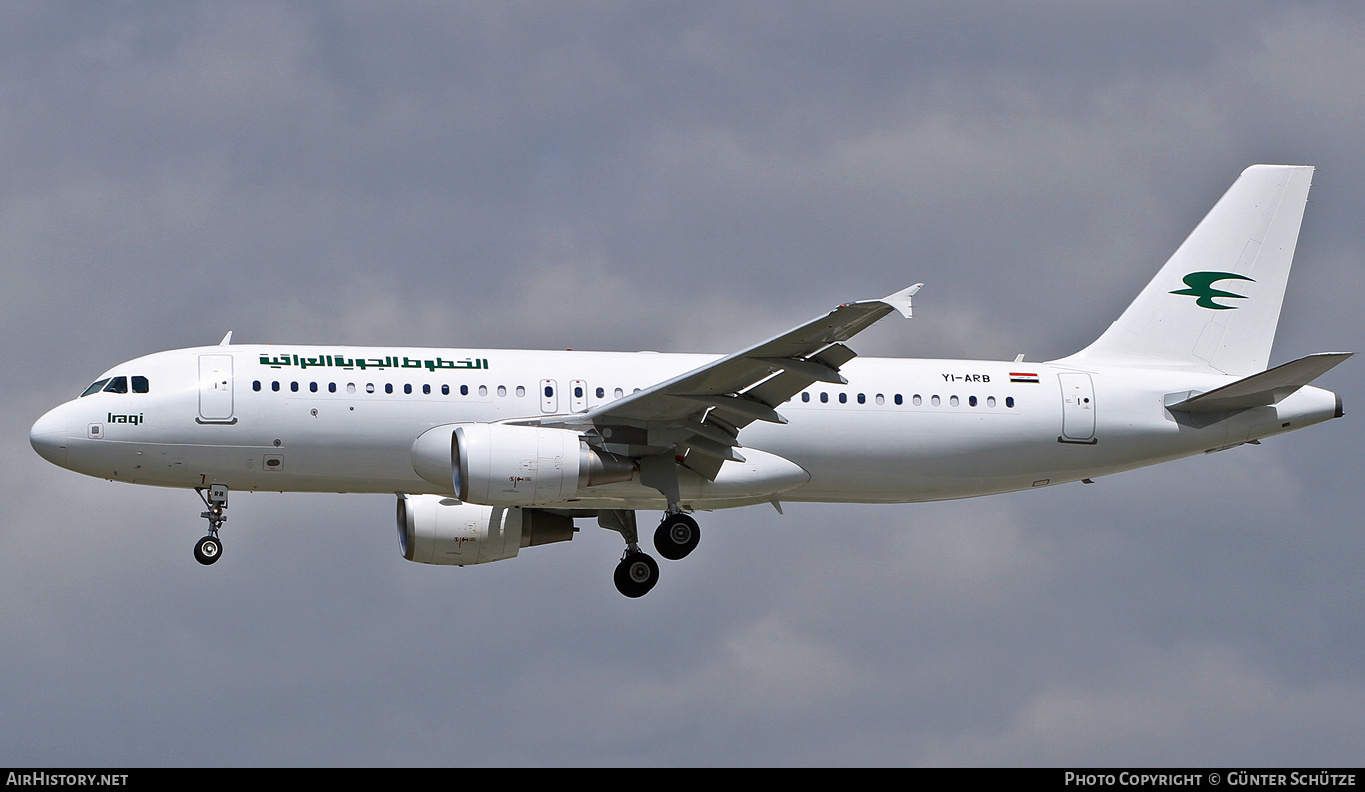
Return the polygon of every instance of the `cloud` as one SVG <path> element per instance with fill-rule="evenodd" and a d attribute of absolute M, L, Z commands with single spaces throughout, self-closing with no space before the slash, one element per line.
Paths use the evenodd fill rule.
<path fill-rule="evenodd" d="M 30 765 L 575 764 L 590 765 L 1105 764 L 1340 764 L 1357 756 L 1365 635 L 1357 575 L 1360 452 L 1349 422 L 1362 376 L 1350 361 L 1323 379 L 1346 400 L 1346 419 L 1246 447 L 1078 484 L 971 501 L 892 506 L 789 504 L 702 514 L 703 544 L 642 600 L 625 601 L 608 581 L 623 544 L 586 521 L 574 542 L 526 549 L 515 560 L 464 569 L 423 568 L 395 556 L 392 495 L 233 494 L 221 563 L 201 569 L 189 555 L 204 526 L 195 494 L 86 479 L 43 463 L 23 439 L 33 419 L 119 361 L 167 348 L 236 341 L 730 352 L 850 301 L 925 282 L 912 322 L 889 318 L 852 344 L 862 354 L 1043 359 L 1073 352 L 1105 328 L 1248 163 L 1286 160 L 1320 165 L 1274 356 L 1361 346 L 1357 183 L 1365 169 L 1354 135 L 1363 15 L 1333 3 L 1108 4 L 1062 9 L 948 3 L 805 6 L 686 4 L 304 6 L 264 3 L 122 6 L 11 5 L 1 11 L 0 166 L 0 326 L 11 362 L 0 382 L 0 616 L 10 757 Z"/>

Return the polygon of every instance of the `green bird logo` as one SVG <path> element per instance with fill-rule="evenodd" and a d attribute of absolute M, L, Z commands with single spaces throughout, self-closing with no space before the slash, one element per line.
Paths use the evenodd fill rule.
<path fill-rule="evenodd" d="M 1176 295 L 1185 295 L 1197 297 L 1196 304 L 1200 307 L 1217 310 L 1233 309 L 1238 306 L 1224 305 L 1214 302 L 1214 298 L 1230 298 L 1245 299 L 1245 295 L 1241 295 L 1213 288 L 1214 282 L 1226 279 L 1234 279 L 1255 282 L 1253 279 L 1239 274 L 1223 272 L 1196 272 L 1185 275 L 1182 281 L 1190 288 L 1169 292 Z"/>

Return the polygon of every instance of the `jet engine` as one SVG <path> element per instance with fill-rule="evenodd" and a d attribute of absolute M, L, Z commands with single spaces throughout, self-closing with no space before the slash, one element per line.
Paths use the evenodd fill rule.
<path fill-rule="evenodd" d="M 515 557 L 521 547 L 571 540 L 576 529 L 571 518 L 535 509 L 507 508 L 465 503 L 438 495 L 417 495 L 399 494 L 397 502 L 397 527 L 401 553 L 405 559 L 421 563 L 444 565 L 462 565 L 484 563 Z"/>
<path fill-rule="evenodd" d="M 633 460 L 590 447 L 576 430 L 498 424 L 469 424 L 436 427 L 421 435 L 412 447 L 413 469 L 426 480 L 452 488 L 461 501 L 496 506 L 544 506 L 564 503 L 589 486 L 632 480 L 636 468 Z"/>

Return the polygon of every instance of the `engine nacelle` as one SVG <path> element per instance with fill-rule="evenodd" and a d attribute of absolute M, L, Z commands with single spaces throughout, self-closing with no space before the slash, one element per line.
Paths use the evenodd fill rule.
<path fill-rule="evenodd" d="M 413 469 L 427 481 L 452 489 L 461 501 L 496 506 L 544 506 L 562 504 L 587 487 L 630 480 L 636 471 L 632 460 L 591 448 L 576 431 L 545 427 L 493 424 L 442 425 L 427 431 L 412 445 Z"/>
<path fill-rule="evenodd" d="M 445 565 L 462 565 L 484 563 L 515 557 L 521 547 L 571 540 L 576 529 L 571 518 L 533 509 L 507 508 L 465 503 L 438 495 L 416 495 L 400 494 L 397 503 L 397 527 L 401 554 L 405 559 L 421 563 Z"/>

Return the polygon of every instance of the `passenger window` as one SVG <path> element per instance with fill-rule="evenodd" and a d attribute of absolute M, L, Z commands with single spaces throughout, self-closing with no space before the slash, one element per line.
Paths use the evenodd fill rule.
<path fill-rule="evenodd" d="M 859 393 L 857 396 L 857 402 L 860 404 L 866 404 L 866 399 L 865 394 Z"/>
<path fill-rule="evenodd" d="M 149 386 L 148 379 L 143 376 L 135 376 L 137 375 L 131 377 L 132 389 L 133 393 L 149 393 Z"/>
<path fill-rule="evenodd" d="M 431 388 L 430 384 L 424 384 L 422 387 L 422 393 L 429 396 L 431 392 Z"/>
<path fill-rule="evenodd" d="M 128 393 L 127 378 L 124 376 L 119 376 L 111 379 L 104 389 L 105 392 L 124 394 Z"/>
<path fill-rule="evenodd" d="M 450 395 L 450 388 L 448 384 L 443 384 L 441 387 L 441 391 L 442 395 Z"/>
<path fill-rule="evenodd" d="M 277 381 L 273 381 L 271 387 L 273 392 L 278 392 L 280 388 L 280 383 Z"/>
<path fill-rule="evenodd" d="M 403 393 L 407 394 L 412 394 L 412 386 L 410 383 L 404 385 Z"/>
<path fill-rule="evenodd" d="M 336 383 L 328 383 L 328 389 L 329 393 L 335 393 L 337 389 Z"/>
<path fill-rule="evenodd" d="M 1011 395 L 1010 397 L 1006 397 L 1005 402 L 1007 408 L 1013 408 L 1015 405 L 1015 400 Z"/>
<path fill-rule="evenodd" d="M 810 402 L 810 392 L 804 392 L 801 394 L 802 402 Z"/>
<path fill-rule="evenodd" d="M 257 380 L 253 382 L 253 391 L 259 392 L 261 389 L 261 381 Z"/>
<path fill-rule="evenodd" d="M 469 389 L 467 385 L 460 385 L 460 393 L 463 397 L 469 395 Z"/>
<path fill-rule="evenodd" d="M 315 382 L 310 382 L 309 388 L 310 392 L 315 393 L 318 391 L 318 384 Z"/>
<path fill-rule="evenodd" d="M 526 393 L 525 386 L 517 385 L 515 391 L 516 397 L 524 397 Z M 598 388 L 599 396 L 600 396 L 602 392 L 602 388 Z"/>
<path fill-rule="evenodd" d="M 296 381 L 290 383 L 290 392 L 298 392 L 299 388 L 298 382 Z"/>
<path fill-rule="evenodd" d="M 507 393 L 506 387 L 500 384 L 497 388 L 497 395 L 500 397 L 505 397 Z"/>
<path fill-rule="evenodd" d="M 605 397 L 605 389 L 602 387 L 598 387 L 596 390 L 596 398 L 601 399 Z"/>

